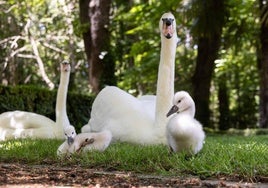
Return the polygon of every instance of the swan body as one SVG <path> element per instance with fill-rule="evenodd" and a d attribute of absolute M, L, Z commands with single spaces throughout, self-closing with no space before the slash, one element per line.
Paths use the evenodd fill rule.
<path fill-rule="evenodd" d="M 196 154 L 202 149 L 205 136 L 202 126 L 194 117 L 195 113 L 195 104 L 192 98 L 187 92 L 183 91 L 178 91 L 174 96 L 173 102 L 173 106 L 170 110 L 167 115 L 168 116 L 172 115 L 167 124 L 166 133 L 168 144 L 170 148 L 173 152 L 184 152 L 187 154 Z"/>
<path fill-rule="evenodd" d="M 59 87 L 58 92 L 56 104 L 56 122 L 42 115 L 31 112 L 21 111 L 11 111 L 0 114 L 0 140 L 4 140 L 18 138 L 53 138 L 64 139 L 64 132 L 63 130 L 65 126 L 70 125 L 69 119 L 68 119 L 66 111 L 66 98 L 68 87 L 69 78 L 70 70 L 70 64 L 63 62 L 61 65 L 61 78 Z"/>
<path fill-rule="evenodd" d="M 176 24 L 174 16 L 170 13 L 164 13 L 159 22 L 159 26 L 161 33 L 161 51 L 156 96 L 144 96 L 137 98 L 117 87 L 113 86 L 108 86 L 101 90 L 94 101 L 92 106 L 91 117 L 87 125 L 82 128 L 81 132 L 98 132 L 104 130 L 109 130 L 112 134 L 114 141 L 121 141 L 139 144 L 157 144 L 166 143 L 165 130 L 167 119 L 165 116 L 166 112 L 172 104 L 172 97 L 174 93 L 174 72 L 175 56 L 177 43 Z"/>
<path fill-rule="evenodd" d="M 55 138 L 56 135 L 55 135 L 53 131 L 51 131 L 55 125 L 55 122 L 45 116 L 30 112 L 20 111 L 8 111 L 10 112 L 5 112 L 1 114 L 0 115 L 0 140 L 5 141 L 3 140 L 18 138 L 25 138 L 29 137 L 34 138 Z"/>
<path fill-rule="evenodd" d="M 109 130 L 116 139 L 122 141 L 126 141 L 134 143 L 137 142 L 148 143 L 155 139 L 154 142 L 159 142 L 155 136 L 154 130 L 156 131 L 153 126 L 154 120 L 154 112 L 149 110 L 143 105 L 144 103 L 126 92 L 122 90 L 117 87 L 111 86 L 107 86 L 99 93 L 94 102 L 92 107 L 91 116 L 92 117 L 89 121 L 91 128 L 91 132 L 98 132 L 102 130 Z M 118 101 L 120 101 L 120 109 L 119 106 Z M 109 97 L 107 101 L 107 96 Z M 163 133 L 165 130 L 163 128 Z"/>

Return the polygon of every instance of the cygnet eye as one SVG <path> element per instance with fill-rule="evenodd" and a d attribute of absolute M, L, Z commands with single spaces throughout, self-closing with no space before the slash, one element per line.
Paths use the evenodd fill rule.
<path fill-rule="evenodd" d="M 74 132 L 71 133 L 74 134 Z"/>
<path fill-rule="evenodd" d="M 182 102 L 180 101 L 182 100 L 178 100 L 178 103 Z"/>

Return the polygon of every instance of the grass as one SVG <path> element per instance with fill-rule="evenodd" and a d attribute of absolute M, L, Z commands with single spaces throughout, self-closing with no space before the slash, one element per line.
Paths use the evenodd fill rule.
<path fill-rule="evenodd" d="M 260 177 L 268 178 L 268 135 L 250 136 L 246 137 L 242 136 L 214 135 L 208 135 L 204 147 L 200 153 L 192 158 L 186 159 L 183 154 L 170 154 L 168 148 L 162 145 L 152 146 L 141 146 L 124 143 L 114 143 L 104 152 L 91 152 L 80 156 L 75 155 L 69 160 L 56 158 L 56 150 L 63 141 L 57 140 L 34 140 L 30 139 L 14 140 L 0 142 L 0 162 L 11 163 L 17 162 L 29 164 L 43 164 L 68 165 L 80 165 L 89 168 L 101 168 L 105 170 L 112 170 L 129 171 L 139 173 L 169 176 L 186 176 L 193 175 L 205 178 L 223 176 L 238 177 L 244 179 L 254 179 Z"/>

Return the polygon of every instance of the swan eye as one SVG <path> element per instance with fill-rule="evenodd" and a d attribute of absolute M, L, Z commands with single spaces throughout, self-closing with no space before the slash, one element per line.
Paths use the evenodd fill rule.
<path fill-rule="evenodd" d="M 182 102 L 180 101 L 182 100 L 178 100 L 178 103 Z"/>

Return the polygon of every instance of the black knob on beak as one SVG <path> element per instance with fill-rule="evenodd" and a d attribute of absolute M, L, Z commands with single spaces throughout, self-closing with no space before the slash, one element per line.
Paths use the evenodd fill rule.
<path fill-rule="evenodd" d="M 170 22 L 172 21 L 168 19 L 167 21 L 166 19 L 166 25 L 169 26 L 173 23 Z"/>

